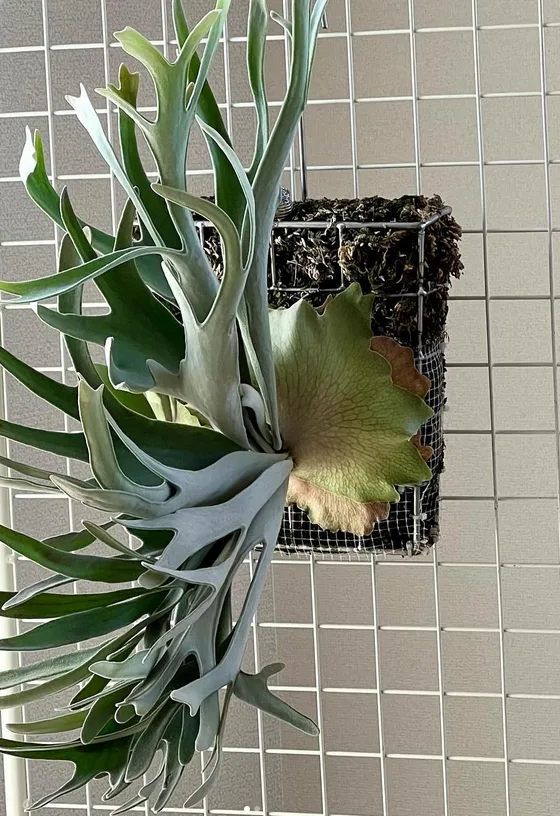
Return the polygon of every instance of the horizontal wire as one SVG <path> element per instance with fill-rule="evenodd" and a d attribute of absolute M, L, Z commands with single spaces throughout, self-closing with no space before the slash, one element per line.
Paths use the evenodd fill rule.
<path fill-rule="evenodd" d="M 351 560 L 343 559 L 341 555 L 340 560 L 333 558 L 328 554 L 318 554 L 314 556 L 318 566 L 322 569 L 335 567 L 364 568 L 371 568 L 371 553 L 365 554 L 362 560 Z M 388 556 L 382 553 L 380 560 L 376 559 L 376 568 L 412 569 L 433 568 L 433 560 L 405 559 L 400 555 L 396 556 L 396 561 L 382 560 Z M 517 570 L 530 569 L 539 569 L 556 570 L 560 569 L 560 563 L 544 562 L 503 562 L 499 565 L 504 568 Z M 495 569 L 495 562 L 472 561 L 453 561 L 437 560 L 437 566 L 441 567 L 477 569 Z M 279 568 L 298 566 L 302 568 L 309 566 L 309 559 L 307 553 L 300 553 L 299 558 L 292 560 L 282 557 L 272 560 L 271 564 Z M 287 623 L 277 622 L 263 622 L 258 624 L 263 628 L 270 628 L 274 626 L 281 628 L 308 628 L 312 622 Z M 362 624 L 319 624 L 324 628 L 353 629 L 372 629 L 372 625 Z M 24 556 L 16 555 L 7 557 L 16 561 L 26 562 L 30 560 Z M 23 498 L 27 500 L 37 497 L 37 494 L 18 494 L 14 498 Z M 58 497 L 52 494 L 43 498 L 56 500 L 61 499 L 66 500 L 65 496 Z M 549 497 L 549 501 L 555 501 L 554 497 Z M 523 497 L 517 501 L 526 501 Z M 242 563 L 249 564 L 248 559 Z"/>
<path fill-rule="evenodd" d="M 440 693 L 438 690 L 421 689 L 398 689 L 384 688 L 380 690 L 375 688 L 325 686 L 320 688 L 321 694 L 349 696 L 369 696 L 373 695 L 411 697 L 439 697 Z M 476 692 L 461 690 L 443 690 L 444 697 L 466 699 L 501 699 L 502 692 Z M 278 694 L 317 694 L 317 686 L 291 685 L 269 684 L 269 690 Z M 542 701 L 560 701 L 560 694 L 547 692 L 540 693 L 506 692 L 506 698 L 511 699 Z M 23 685 L 30 688 L 39 686 L 42 681 L 32 681 Z M 230 752 L 238 752 L 244 749 L 237 747 L 230 747 Z"/>
<path fill-rule="evenodd" d="M 506 167 L 529 166 L 543 166 L 545 163 L 544 159 L 501 159 L 485 161 L 484 166 Z M 416 165 L 412 162 L 406 162 L 396 163 L 360 163 L 356 166 L 356 170 L 392 170 L 413 169 Z M 72 180 L 81 180 L 85 181 L 105 179 L 109 180 L 112 175 L 108 172 L 86 173 L 58 173 L 56 179 L 61 181 Z M 478 163 L 474 161 L 434 161 L 420 163 L 420 168 L 450 168 L 477 167 Z M 309 172 L 349 171 L 354 169 L 351 164 L 341 164 L 315 165 L 311 164 L 306 167 Z M 211 167 L 191 168 L 186 171 L 187 176 L 211 175 L 213 171 Z M 0 184 L 15 183 L 20 183 L 22 179 L 18 176 L 0 176 Z M 150 178 L 157 178 L 157 171 L 147 171 L 146 175 Z M 560 165 L 560 158 L 548 161 L 549 165 Z M 306 228 L 312 228 L 312 225 L 306 224 Z M 541 232 L 547 232 L 544 227 Z M 50 173 L 49 178 L 53 180 Z"/>
<path fill-rule="evenodd" d="M 484 501 L 486 502 L 495 500 L 493 496 L 484 494 L 476 496 L 470 496 L 459 494 L 455 495 L 451 494 L 444 494 L 439 498 L 444 501 L 460 501 L 464 502 L 469 501 L 475 502 Z M 522 494 L 524 495 L 506 495 L 498 497 L 498 501 L 501 502 L 536 500 L 554 500 L 555 497 L 549 494 L 547 495 L 536 494 L 532 495 Z M 39 501 L 55 501 L 60 498 L 53 494 L 45 495 L 35 493 L 15 492 L 14 498 L 25 500 L 35 499 Z M 475 430 L 471 435 L 475 436 L 479 435 Z M 358 555 L 358 552 L 352 554 Z M 13 490 L 12 487 L 7 489 Z"/>
<path fill-rule="evenodd" d="M 307 104 L 312 107 L 319 106 L 361 104 L 370 104 L 394 102 L 414 102 L 414 97 L 410 95 L 397 95 L 395 96 L 359 97 L 352 100 L 348 97 L 310 99 Z M 480 94 L 480 99 L 535 98 L 541 98 L 542 94 L 537 90 L 532 91 L 520 91 L 488 92 Z M 415 98 L 419 101 L 447 101 L 471 99 L 477 99 L 474 93 L 466 93 L 434 94 L 420 94 Z M 0 118 L 46 118 L 50 115 L 46 109 L 5 111 L 0 112 Z M 254 108 L 254 101 L 232 101 L 229 106 L 234 109 Z M 76 116 L 75 110 L 69 108 L 53 110 L 53 115 L 57 117 Z M 145 113 L 156 113 L 156 106 L 138 106 L 138 111 Z M 96 113 L 101 117 L 107 117 L 107 107 L 96 108 Z M 547 90 L 546 97 L 560 96 L 560 88 L 556 90 Z M 269 107 L 280 107 L 283 101 L 270 99 Z M 219 108 L 225 110 L 226 102 L 218 101 Z M 471 161 L 468 165 L 479 166 L 478 162 Z M 111 112 L 116 113 L 117 109 L 113 108 Z"/>
<path fill-rule="evenodd" d="M 374 29 L 354 31 L 350 32 L 350 36 L 354 38 L 393 36 L 410 36 L 411 31 L 416 34 L 472 33 L 474 27 L 470 26 L 452 26 Z M 528 22 L 524 23 L 513 23 L 479 25 L 474 28 L 478 31 L 503 31 L 539 29 L 539 22 Z M 105 49 L 104 42 L 71 42 L 69 43 L 51 43 L 47 46 L 49 51 Z M 45 44 L 35 45 L 4 46 L 0 48 L 0 54 L 45 52 Z M 318 35 L 319 40 L 346 39 L 348 35 L 345 28 L 338 31 L 321 31 Z M 234 35 L 227 38 L 229 42 L 242 44 L 247 42 L 247 35 Z M 267 42 L 284 42 L 284 34 L 277 34 L 267 34 L 266 38 Z M 560 28 L 560 22 L 551 21 L 543 24 L 543 28 Z M 122 49 L 122 45 L 117 41 L 107 43 L 111 49 Z M 158 46 L 164 46 L 164 39 L 149 39 L 152 44 Z M 168 44 L 177 45 L 176 39 L 170 39 Z M 220 43 L 224 44 L 222 36 Z M 207 41 L 203 38 L 202 43 Z"/>

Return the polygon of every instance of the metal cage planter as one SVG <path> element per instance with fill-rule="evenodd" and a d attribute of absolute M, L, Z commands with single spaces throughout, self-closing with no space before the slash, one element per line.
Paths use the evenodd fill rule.
<path fill-rule="evenodd" d="M 346 533 L 332 533 L 312 524 L 305 513 L 295 506 L 287 507 L 278 543 L 278 550 L 285 553 L 314 552 L 326 553 L 393 552 L 415 555 L 430 547 L 437 540 L 439 529 L 439 484 L 444 462 L 443 413 L 445 402 L 445 358 L 444 347 L 448 294 L 452 279 L 460 276 L 462 267 L 458 245 L 461 229 L 440 197 L 407 196 L 392 200 L 376 197 L 352 200 L 311 199 L 293 203 L 285 219 L 276 222 L 271 243 L 269 271 L 269 301 L 274 306 L 289 306 L 303 296 L 319 307 L 329 294 L 341 291 L 350 281 L 358 280 L 363 290 L 377 294 L 372 317 L 372 329 L 414 349 L 417 368 L 431 380 L 427 401 L 435 413 L 423 428 L 422 443 L 434 450 L 429 461 L 433 478 L 422 486 L 403 488 L 401 501 L 393 506 L 388 519 L 379 522 L 371 535 L 359 537 Z M 221 250 L 215 233 L 201 224 L 205 246 L 219 275 L 221 271 Z"/>

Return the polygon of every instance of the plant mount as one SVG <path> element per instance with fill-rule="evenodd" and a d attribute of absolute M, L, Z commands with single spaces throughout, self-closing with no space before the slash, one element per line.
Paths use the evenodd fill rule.
<path fill-rule="evenodd" d="M 108 139 L 85 89 L 67 100 L 128 197 L 114 237 L 81 221 L 65 189 L 58 195 L 47 174 L 40 135 L 28 133 L 19 171 L 30 197 L 63 231 L 56 273 L 36 280 L 0 283 L 19 303 L 36 303 L 39 318 L 64 336 L 78 384 L 58 383 L 0 348 L 0 364 L 36 395 L 81 424 L 77 432 L 44 431 L 2 421 L 0 431 L 4 437 L 90 466 L 86 479 L 2 457 L 0 463 L 10 471 L 3 485 L 66 495 L 107 516 L 103 525 L 84 519 L 81 530 L 39 540 L 0 526 L 0 541 L 47 570 L 46 578 L 15 593 L 2 593 L 2 616 L 42 623 L 0 642 L 0 650 L 39 652 L 70 648 L 0 675 L 1 707 L 11 708 L 72 689 L 66 708 L 54 718 L 9 726 L 16 736 L 80 733 L 66 743 L 0 739 L 0 750 L 17 757 L 73 762 L 74 774 L 62 787 L 28 806 L 35 810 L 100 776 L 109 778 L 104 802 L 124 797 L 112 812 L 120 814 L 148 800 L 155 813 L 165 808 L 197 751 L 212 751 L 203 783 L 184 803 L 189 808 L 209 793 L 218 776 L 225 720 L 232 695 L 307 732 L 316 734 L 316 725 L 268 690 L 267 679 L 282 668 L 276 663 L 251 676 L 241 670 L 246 641 L 274 551 L 287 500 L 304 508 L 324 529 L 369 532 L 399 497 L 394 485 L 415 485 L 431 478 L 418 432 L 431 413 L 424 400 L 429 383 L 415 368 L 410 350 L 370 332 L 373 295 L 363 295 L 357 282 L 317 309 L 302 300 L 289 308 L 268 311 L 266 279 L 269 247 L 285 163 L 306 104 L 317 36 L 328 0 L 293 0 L 290 22 L 272 14 L 291 42 L 291 70 L 286 97 L 270 130 L 264 71 L 268 14 L 265 0 L 250 0 L 246 60 L 257 120 L 254 156 L 248 171 L 238 159 L 207 80 L 231 0 L 217 0 L 215 8 L 190 30 L 180 0 L 173 0 L 173 14 L 179 53 L 172 63 L 134 29 L 115 34 L 123 49 L 147 68 L 157 93 L 157 115 L 150 121 L 137 109 L 138 75 L 121 66 L 118 83 L 98 91 L 119 109 L 120 158 Z M 186 187 L 188 139 L 196 126 L 204 135 L 214 167 L 215 201 L 194 196 Z M 220 235 L 224 271 L 218 281 L 201 244 L 195 217 L 209 221 Z M 242 563 L 255 550 L 259 557 L 237 621 L 232 619 L 231 585 Z M 105 315 L 82 314 L 83 286 L 92 280 L 109 307 Z M 158 166 L 158 183 L 150 184 L 140 159 L 137 137 L 144 138 Z M 115 584 L 114 591 L 80 593 L 81 581 Z M 104 348 L 105 365 L 93 363 L 90 344 Z M 74 596 L 55 591 L 71 584 L 79 590 Z"/>

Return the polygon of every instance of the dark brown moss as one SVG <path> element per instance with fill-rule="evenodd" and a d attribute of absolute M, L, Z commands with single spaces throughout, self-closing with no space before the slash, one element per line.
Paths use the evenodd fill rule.
<path fill-rule="evenodd" d="M 377 293 L 373 314 L 373 328 L 376 333 L 388 335 L 407 345 L 418 346 L 418 234 L 416 230 L 392 229 L 340 229 L 336 226 L 345 221 L 417 222 L 426 220 L 444 207 L 441 197 L 406 196 L 391 200 L 379 197 L 359 199 L 324 199 L 295 202 L 289 221 L 329 221 L 328 228 L 283 228 L 279 225 L 275 228 L 272 242 L 276 264 L 269 266 L 270 304 L 274 307 L 289 306 L 303 296 L 319 306 L 328 292 L 338 291 L 351 281 L 358 281 L 364 291 Z M 444 339 L 448 291 L 451 280 L 459 277 L 463 268 L 458 245 L 462 230 L 452 216 L 447 215 L 426 229 L 424 287 L 429 293 L 424 300 L 424 345 L 431 345 Z M 221 248 L 214 230 L 206 229 L 204 235 L 204 246 L 218 275 L 222 273 Z"/>

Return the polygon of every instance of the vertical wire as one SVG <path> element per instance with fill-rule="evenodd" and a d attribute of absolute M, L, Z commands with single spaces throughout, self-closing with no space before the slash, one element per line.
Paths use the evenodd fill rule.
<path fill-rule="evenodd" d="M 107 85 L 110 81 L 109 38 L 107 9 L 106 0 L 100 0 L 100 7 L 102 27 L 104 79 Z M 110 199 L 111 201 L 111 218 L 113 233 L 115 233 L 118 219 L 116 193 L 116 184 L 114 174 L 109 166 Z M 111 104 L 108 99 L 106 105 L 107 129 L 107 137 L 112 145 L 114 142 L 114 132 L 111 108 Z M 90 785 L 86 785 L 86 802 L 88 811 L 88 815 L 93 812 L 93 805 Z M 69 429 L 68 419 L 65 415 L 65 430 Z M 64 354 L 64 342 L 61 334 L 62 353 Z M 66 379 L 66 373 L 63 365 L 63 383 Z M 74 592 L 77 592 L 76 584 L 73 584 Z M 148 810 L 145 810 L 145 816 L 149 816 Z M 70 516 L 70 523 L 72 526 L 72 519 Z"/>
<path fill-rule="evenodd" d="M 379 740 L 380 766 L 382 800 L 383 812 L 382 816 L 389 816 L 388 801 L 386 759 L 382 695 L 381 661 L 379 629 L 378 601 L 377 586 L 377 559 L 375 553 L 371 553 L 371 562 L 372 599 L 373 615 L 373 623 L 375 658 L 375 666 L 376 674 L 378 726 Z"/>
<path fill-rule="evenodd" d="M 556 320 L 556 290 L 554 268 L 554 255 L 552 201 L 550 170 L 550 151 L 548 129 L 547 65 L 546 54 L 544 11 L 544 0 L 538 0 L 539 49 L 541 104 L 541 110 L 543 134 L 543 152 L 545 175 L 546 210 L 547 216 L 547 243 L 551 333 L 554 412 L 557 467 L 557 511 L 558 517 L 557 526 L 560 534 L 560 406 Z"/>
<path fill-rule="evenodd" d="M 163 54 L 166 59 L 169 59 L 170 43 L 171 38 L 169 29 L 167 9 L 167 4 L 166 0 L 161 0 L 161 14 L 162 28 L 163 50 Z M 143 805 L 145 816 L 152 816 L 153 812 L 151 808 L 148 799 Z M 143 779 L 145 784 L 148 780 L 148 774 L 144 774 Z M 179 53 L 179 46 L 177 42 L 176 52 Z M 106 0 L 102 0 L 102 4 L 106 2 Z"/>
<path fill-rule="evenodd" d="M 324 722 L 322 704 L 322 676 L 320 660 L 319 632 L 316 581 L 316 558 L 312 552 L 309 557 L 310 573 L 310 585 L 312 608 L 312 623 L 314 658 L 317 713 L 317 723 L 319 730 L 318 738 L 322 803 L 322 810 L 323 816 L 328 816 L 329 812 L 328 801 L 326 766 L 324 735 Z"/>
<path fill-rule="evenodd" d="M 105 0 L 101 0 L 100 4 L 102 24 L 103 48 L 104 75 L 105 83 L 108 84 L 110 80 L 109 45 L 109 36 L 106 4 Z M 111 203 L 111 212 L 113 231 L 114 233 L 116 227 L 117 219 L 115 179 L 112 169 L 109 166 Z M 114 139 L 112 114 L 110 101 L 107 99 L 106 107 L 107 123 L 107 133 L 109 141 L 113 144 Z"/>
<path fill-rule="evenodd" d="M 445 689 L 443 663 L 441 608 L 439 586 L 439 572 L 437 550 L 437 541 L 434 545 L 432 552 L 436 637 L 437 668 L 438 678 L 438 693 L 442 766 L 442 781 L 444 816 L 449 814 L 449 792 L 447 768 L 447 752 L 445 698 Z M 425 292 L 424 285 L 426 228 L 420 228 L 418 235 L 418 364 L 420 373 L 423 373 L 424 351 L 424 344 L 423 335 Z M 414 489 L 414 545 L 418 543 L 416 539 L 421 536 L 422 509 L 422 490 L 417 485 Z"/>
<path fill-rule="evenodd" d="M 296 199 L 296 167 L 294 146 L 292 145 L 290 149 L 289 158 L 289 165 L 288 169 L 290 174 L 290 182 L 292 195 L 292 199 Z M 291 51 L 289 38 L 286 31 L 283 29 L 285 72 L 287 85 L 290 77 L 291 63 Z M 290 16 L 289 7 L 289 0 L 282 0 L 283 8 L 283 16 L 288 20 Z"/>
<path fill-rule="evenodd" d="M 504 746 L 504 776 L 506 807 L 505 816 L 511 816 L 511 800 L 510 789 L 507 708 L 505 669 L 503 602 L 501 572 L 498 481 L 497 464 L 496 425 L 494 397 L 493 358 L 491 338 L 489 272 L 488 274 L 488 235 L 485 162 L 482 115 L 479 40 L 478 11 L 477 0 L 472 0 L 472 25 L 477 133 L 481 203 L 484 284 L 487 353 L 488 357 L 488 370 L 493 488 L 495 548 L 499 637 L 502 720 L 502 734 Z"/>
<path fill-rule="evenodd" d="M 442 775 L 443 807 L 444 816 L 449 816 L 449 791 L 447 765 L 446 721 L 445 710 L 445 688 L 443 662 L 441 612 L 437 547 L 436 541 L 432 551 L 434 596 L 436 632 L 436 643 L 440 732 L 442 763 L 441 767 Z M 408 0 L 410 57 L 415 173 L 416 192 L 419 196 L 422 190 L 420 137 L 419 130 L 419 100 L 416 42 L 415 9 L 414 0 Z M 421 228 L 418 235 L 418 292 L 417 296 L 418 342 L 417 353 L 420 373 L 423 371 L 424 352 L 423 331 L 425 298 L 424 293 L 425 249 L 426 230 Z M 414 546 L 418 544 L 417 539 L 421 534 L 422 494 L 420 487 L 414 487 Z"/>
<path fill-rule="evenodd" d="M 301 116 L 298 125 L 298 140 L 299 154 L 300 176 L 300 186 L 301 184 L 300 197 L 304 202 L 308 197 L 308 175 L 306 155 L 305 123 L 304 121 L 305 111 Z M 328 19 L 326 13 L 321 16 L 321 27 L 325 30 L 328 26 Z"/>
<path fill-rule="evenodd" d="M 261 782 L 261 808 L 263 816 L 267 816 L 268 812 L 268 803 L 266 773 L 266 758 L 263 719 L 263 712 L 257 707 L 257 720 L 259 751 L 259 767 Z M 253 634 L 254 664 L 256 674 L 261 670 L 260 659 L 260 646 L 258 630 L 258 611 L 256 609 L 252 624 Z M 249 558 L 250 581 L 253 582 L 254 572 L 254 551 L 251 551 Z"/>
<path fill-rule="evenodd" d="M 543 146 L 545 177 L 545 187 L 547 214 L 547 234 L 548 270 L 550 301 L 552 356 L 552 364 L 554 408 L 557 462 L 557 493 L 558 525 L 560 531 L 560 429 L 558 363 L 556 321 L 555 307 L 556 290 L 554 270 L 554 255 L 553 232 L 552 201 L 550 169 L 550 153 L 548 131 L 548 108 L 546 66 L 545 33 L 543 0 L 538 0 L 539 41 L 541 99 L 541 110 L 543 134 Z"/>
<path fill-rule="evenodd" d="M 416 52 L 415 17 L 415 13 L 414 0 L 408 0 L 409 16 L 409 32 L 410 52 L 411 74 L 411 81 L 413 125 L 415 160 L 416 192 L 419 196 L 421 192 L 421 173 L 420 150 L 419 125 L 418 96 L 418 82 Z"/>
<path fill-rule="evenodd" d="M 358 152 L 355 99 L 356 101 L 353 49 L 353 40 L 351 0 L 345 0 L 346 39 L 348 66 L 349 95 L 350 101 L 350 125 L 353 185 L 354 196 L 356 199 L 359 195 Z"/>
<path fill-rule="evenodd" d="M 228 19 L 226 14 L 223 32 L 223 48 L 224 70 L 225 97 L 227 130 L 232 137 L 232 92 L 231 69 L 229 41 L 229 36 Z"/>
<path fill-rule="evenodd" d="M 169 46 L 171 38 L 169 35 L 169 30 L 168 13 L 167 4 L 166 0 L 161 0 L 161 14 L 162 24 L 163 46 L 163 54 L 166 59 L 169 57 Z"/>
<path fill-rule="evenodd" d="M 439 573 L 437 547 L 437 542 L 435 542 L 432 550 L 435 605 L 436 643 L 438 682 L 438 691 L 440 726 L 440 731 L 442 762 L 442 779 L 444 816 L 449 816 L 449 792 L 447 768 L 447 752 L 445 706 L 445 690 L 443 664 L 442 633 L 441 612 L 439 586 Z"/>
<path fill-rule="evenodd" d="M 53 187 L 57 188 L 57 171 L 54 126 L 54 107 L 53 100 L 48 10 L 48 0 L 42 0 L 42 11 L 45 53 L 46 96 L 47 102 L 47 116 L 49 131 L 50 172 Z M 63 335 L 59 333 L 59 343 L 61 367 L 61 377 L 63 384 L 67 381 L 66 358 L 66 350 Z M 93 816 L 93 804 L 91 791 L 89 783 L 85 786 L 85 800 L 87 816 Z M 69 529 L 73 529 L 72 500 L 68 497 L 64 499 L 67 505 Z M 57 260 L 57 255 L 60 238 L 60 230 L 54 223 L 55 255 L 55 264 Z M 68 416 L 64 414 L 64 429 L 66 433 L 71 429 Z M 65 464 L 67 474 L 71 474 L 71 463 L 67 457 Z M 73 593 L 77 593 L 76 583 L 73 583 Z M 80 650 L 80 643 L 76 648 Z"/>
<path fill-rule="evenodd" d="M 28 790 L 25 759 L 4 755 L 2 759 L 4 771 L 4 796 L 6 811 L 5 816 L 24 816 L 23 804 Z M 10 591 L 15 590 L 17 585 L 16 554 L 4 545 L 0 544 L 0 589 Z M 12 526 L 13 518 L 13 505 L 12 490 L 3 487 L 0 491 L 0 522 L 7 526 Z M 1 654 L 0 664 L 2 671 L 18 668 L 21 664 L 19 653 L 4 651 Z M 15 722 L 23 722 L 23 708 L 2 710 L 0 733 L 4 736 L 4 725 L 6 721 Z M 0 379 L 0 415 L 3 419 L 8 416 L 6 385 L 6 372 L 3 367 Z M 9 637 L 18 634 L 18 621 L 3 617 L 0 621 L 0 631 L 3 637 Z M 9 454 L 9 441 L 2 437 L 0 448 L 1 454 Z M 3 341 L 4 337 L 3 308 L 0 312 L 0 329 Z"/>
<path fill-rule="evenodd" d="M 300 199 L 303 201 L 307 200 L 308 196 L 308 177 L 306 157 L 305 128 L 304 116 L 303 114 L 298 125 L 298 140 L 299 158 L 300 180 Z"/>
<path fill-rule="evenodd" d="M 228 18 L 226 13 L 222 37 L 223 47 L 224 77 L 225 109 L 226 117 L 226 127 L 231 139 L 233 140 L 232 117 L 232 89 Z M 261 764 L 263 760 L 262 752 L 263 748 L 261 740 L 261 730 L 259 726 L 258 738 L 259 740 L 259 771 L 261 778 L 261 796 L 265 797 L 265 772 L 262 768 Z M 208 797 L 203 799 L 204 816 L 208 816 L 210 812 Z M 202 779 L 205 779 L 205 767 L 204 754 L 201 754 L 202 770 Z M 201 228 L 200 236 L 201 246 L 204 247 L 204 235 Z M 253 565 L 251 552 L 250 560 L 251 578 Z M 255 621 L 253 621 L 253 628 L 257 627 Z M 262 712 L 258 711 L 258 717 L 260 718 Z M 263 810 L 265 806 L 264 800 L 262 804 Z M 216 183 L 215 173 L 214 175 L 214 183 Z M 255 662 L 257 660 L 255 651 Z"/>
<path fill-rule="evenodd" d="M 415 15 L 414 0 L 409 0 L 408 5 L 411 82 L 413 122 L 413 134 L 415 161 L 416 194 L 421 194 L 421 160 L 418 118 L 418 87 L 415 32 Z M 424 286 L 425 266 L 425 229 L 421 228 L 418 234 L 417 250 L 418 254 L 417 295 L 417 332 L 418 336 L 416 352 L 417 364 L 422 374 L 425 355 L 423 333 L 424 324 L 425 292 Z M 421 547 L 422 530 L 422 498 L 423 492 L 421 486 L 415 486 L 413 490 L 413 554 Z"/>
<path fill-rule="evenodd" d="M 417 332 L 416 355 L 416 364 L 420 374 L 424 374 L 424 363 L 425 359 L 424 340 L 425 274 L 425 248 L 426 230 L 423 226 L 418 232 L 417 245 L 418 264 L 417 269 Z M 422 499 L 423 491 L 421 485 L 415 485 L 413 489 L 413 531 L 412 554 L 416 554 L 421 549 L 422 543 Z"/>

